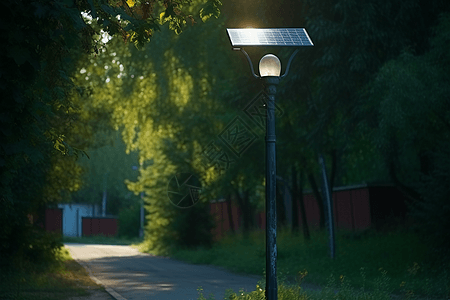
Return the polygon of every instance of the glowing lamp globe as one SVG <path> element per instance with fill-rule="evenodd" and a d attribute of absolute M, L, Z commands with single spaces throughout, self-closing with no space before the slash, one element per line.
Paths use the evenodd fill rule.
<path fill-rule="evenodd" d="M 267 54 L 260 59 L 259 66 L 260 76 L 263 77 L 271 76 L 275 76 L 279 77 L 281 73 L 281 65 L 280 61 L 277 56 L 276 56 L 272 54 Z"/>

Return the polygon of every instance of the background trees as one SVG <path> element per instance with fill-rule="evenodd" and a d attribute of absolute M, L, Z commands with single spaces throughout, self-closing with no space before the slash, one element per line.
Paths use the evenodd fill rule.
<path fill-rule="evenodd" d="M 418 216 L 429 223 L 423 229 L 436 234 L 445 223 L 444 214 L 440 223 L 430 217 L 442 214 L 436 208 L 446 206 L 446 172 L 448 128 L 447 73 L 448 17 L 437 17 L 450 7 L 443 1 L 373 1 L 357 2 L 346 0 L 334 1 L 273 1 L 253 2 L 229 1 L 223 5 L 223 18 L 218 18 L 220 1 L 109 1 L 58 1 L 27 3 L 19 1 L 2 2 L 0 29 L 7 46 L 2 51 L 0 86 L 3 92 L 0 117 L 0 140 L 2 235 L 4 241 L 12 240 L 13 227 L 27 224 L 26 214 L 40 209 L 46 204 L 67 199 L 67 195 L 83 187 L 81 164 L 74 158 L 92 148 L 96 163 L 109 152 L 101 147 L 110 140 L 111 129 L 120 130 L 127 154 L 136 151 L 140 168 L 138 178 L 127 182 L 128 188 L 136 194 L 144 192 L 148 217 L 146 240 L 149 250 L 167 252 L 173 245 L 194 246 L 186 226 L 192 218 L 204 220 L 204 227 L 191 224 L 193 232 L 202 227 L 204 235 L 193 243 L 209 244 L 206 201 L 223 197 L 237 203 L 243 209 L 245 230 L 252 227 L 251 212 L 263 206 L 264 167 L 263 162 L 263 131 L 241 111 L 260 91 L 260 83 L 249 76 L 247 63 L 241 55 L 231 51 L 225 32 L 226 27 L 306 27 L 315 44 L 314 48 L 301 50 L 291 68 L 291 73 L 280 85 L 277 100 L 282 115 L 277 119 L 279 176 L 289 183 L 295 197 L 303 187 L 314 189 L 320 204 L 320 192 L 316 180 L 319 170 L 317 158 L 320 153 L 326 155 L 332 186 L 378 180 L 392 180 L 410 197 Z M 193 210 L 187 213 L 174 207 L 167 198 L 167 184 L 173 176 L 182 172 L 194 173 L 203 184 L 203 201 Z M 250 126 L 256 138 L 244 153 L 233 156 L 221 135 L 237 121 L 236 117 Z M 18 238 L 15 243 L 3 243 L 2 249 L 11 254 L 18 248 L 27 246 L 28 239 Z M 125 159 L 120 158 L 124 166 L 110 172 L 132 178 Z M 271 49 L 247 49 L 254 62 Z M 289 49 L 276 52 L 285 63 L 290 54 Z M 205 153 L 214 150 L 218 156 L 211 160 Z"/>
<path fill-rule="evenodd" d="M 375 109 L 376 115 L 369 122 L 377 125 L 373 136 L 376 145 L 383 155 L 390 177 L 409 198 L 411 213 L 418 221 L 417 225 L 425 240 L 434 247 L 435 252 L 444 258 L 448 255 L 448 192 L 448 172 L 443 170 L 447 168 L 448 156 L 449 126 L 449 107 L 448 56 L 443 48 L 448 46 L 449 16 L 447 12 L 440 16 L 438 24 L 434 27 L 433 34 L 430 38 L 428 50 L 419 56 L 408 49 L 397 58 L 386 63 L 380 70 L 367 91 L 370 107 Z"/>
<path fill-rule="evenodd" d="M 306 27 L 315 44 L 314 48 L 301 50 L 293 64 L 290 74 L 280 86 L 277 101 L 283 115 L 277 119 L 279 165 L 278 174 L 288 182 L 296 195 L 301 187 L 312 188 L 320 201 L 320 189 L 316 179 L 320 170 L 317 161 L 319 153 L 326 156 L 332 186 L 372 181 L 394 181 L 414 198 L 424 197 L 418 189 L 422 182 L 411 170 L 430 159 L 428 146 L 443 136 L 428 133 L 441 131 L 446 117 L 441 113 L 435 116 L 437 123 L 418 123 L 416 115 L 433 107 L 415 99 L 431 89 L 439 95 L 445 95 L 443 79 L 437 69 L 418 57 L 431 57 L 437 42 L 429 43 L 439 13 L 449 8 L 438 0 L 424 6 L 421 1 L 368 2 L 360 3 L 343 0 L 338 2 L 308 1 L 302 3 L 265 1 L 256 8 L 250 3 L 230 3 L 223 6 L 225 18 L 213 22 L 214 26 L 197 25 L 178 36 L 159 35 L 142 51 L 121 47 L 113 40 L 108 45 L 108 58 L 97 66 L 88 65 L 82 69 L 93 90 L 92 102 L 112 113 L 112 122 L 117 128 L 124 126 L 123 136 L 129 151 L 138 150 L 140 162 L 154 160 L 154 165 L 142 168 L 138 181 L 129 183 L 130 189 L 137 193 L 145 190 L 149 220 L 147 241 L 150 248 L 162 247 L 161 238 L 177 240 L 177 231 L 169 225 L 184 216 L 183 212 L 173 208 L 167 200 L 166 186 L 171 177 L 180 172 L 191 172 L 200 178 L 204 186 L 205 201 L 224 197 L 236 202 L 248 216 L 263 204 L 263 196 L 260 191 L 264 184 L 262 139 L 257 139 L 243 155 L 226 162 L 217 160 L 205 166 L 204 150 L 215 150 L 225 155 L 227 147 L 218 137 L 234 118 L 242 115 L 242 110 L 259 91 L 259 83 L 248 76 L 248 66 L 244 58 L 231 51 L 224 31 L 226 27 L 254 26 L 258 27 Z M 263 53 L 274 49 L 247 49 L 255 63 Z M 402 113 L 396 113 L 404 105 L 408 107 L 411 123 L 406 123 Z M 254 124 L 246 119 L 260 138 L 265 134 Z M 445 112 L 445 101 L 440 101 L 435 111 Z M 285 62 L 291 52 L 282 50 L 278 53 Z M 251 228 L 251 219 L 244 217 L 245 228 Z M 430 82 L 422 80 L 414 85 L 414 79 L 428 77 Z M 270 13 L 279 9 L 281 17 Z M 416 164 L 409 163 L 419 153 Z M 439 59 L 446 58 L 440 51 Z M 413 142 L 422 139 L 427 142 Z"/>
<path fill-rule="evenodd" d="M 223 23 L 214 20 L 215 26 L 201 25 L 186 31 L 181 35 L 172 37 L 161 35 L 154 38 L 153 43 L 140 52 L 132 47 L 124 46 L 117 41 L 111 41 L 108 45 L 108 54 L 102 61 L 96 60 L 97 66 L 91 64 L 81 69 L 83 73 L 79 80 L 86 80 L 92 87 L 91 102 L 100 107 L 110 109 L 113 123 L 117 128 L 123 128 L 123 137 L 129 151 L 139 150 L 139 159 L 143 166 L 137 182 L 130 182 L 129 187 L 137 194 L 145 190 L 146 209 L 149 213 L 148 238 L 149 247 L 164 249 L 180 240 L 190 240 L 178 236 L 171 226 L 177 227 L 173 220 L 185 219 L 186 211 L 181 211 L 172 205 L 167 196 L 167 188 L 169 180 L 178 173 L 187 172 L 195 174 L 203 182 L 211 182 L 215 175 L 209 166 L 206 171 L 201 163 L 201 155 L 202 147 L 217 138 L 218 128 L 223 127 L 223 120 L 213 118 L 231 110 L 216 100 L 224 92 L 217 87 L 231 89 L 227 84 L 230 70 L 225 59 L 219 60 L 216 54 L 210 50 L 220 48 L 228 50 L 223 44 L 227 43 L 226 37 L 204 41 L 205 37 L 217 37 L 219 29 L 223 29 Z M 209 215 L 203 207 L 203 215 Z M 153 164 L 147 165 L 150 160 Z"/>
<path fill-rule="evenodd" d="M 52 1 L 3 1 L 0 5 L 1 10 L 0 33 L 5 46 L 0 50 L 1 62 L 0 66 L 2 98 L 0 106 L 0 144 L 1 212 L 1 249 L 2 265 L 11 262 L 11 256 L 23 257 L 22 253 L 28 253 L 28 258 L 35 257 L 42 249 L 38 246 L 43 244 L 40 236 L 34 233 L 27 215 L 34 213 L 41 218 L 33 223 L 42 223 L 42 209 L 45 205 L 67 199 L 67 193 L 81 188 L 81 170 L 75 163 L 75 157 L 85 153 L 81 150 L 97 142 L 94 134 L 97 128 L 104 128 L 105 124 L 89 118 L 104 114 L 103 110 L 81 110 L 89 90 L 73 82 L 72 78 L 73 72 L 78 72 L 77 61 L 87 59 L 88 55 L 101 53 L 104 33 L 132 42 L 139 47 L 149 41 L 158 28 L 161 12 L 164 20 L 169 22 L 171 29 L 178 33 L 187 26 L 187 20 L 193 20 L 192 16 L 182 10 L 190 1 L 89 1 L 56 0 Z M 217 6 L 218 1 L 208 1 L 205 7 L 197 6 L 204 18 L 218 15 Z M 54 242 L 50 248 L 58 246 Z"/>

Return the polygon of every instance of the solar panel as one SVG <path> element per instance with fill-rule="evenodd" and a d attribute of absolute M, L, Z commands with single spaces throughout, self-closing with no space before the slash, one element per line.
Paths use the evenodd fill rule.
<path fill-rule="evenodd" d="M 304 28 L 245 28 L 243 29 L 227 29 L 227 32 L 233 47 L 252 46 L 314 46 L 309 36 Z"/>

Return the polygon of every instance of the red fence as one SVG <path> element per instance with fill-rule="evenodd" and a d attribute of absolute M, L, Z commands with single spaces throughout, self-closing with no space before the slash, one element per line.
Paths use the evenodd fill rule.
<path fill-rule="evenodd" d="M 369 190 L 368 188 L 361 188 L 359 189 L 337 190 L 333 191 L 333 209 L 335 225 L 337 229 L 358 230 L 363 230 L 369 228 L 372 224 L 370 211 Z M 307 222 L 311 228 L 319 228 L 320 218 L 319 208 L 314 195 L 310 194 L 304 195 L 304 200 Z M 300 207 L 298 204 L 299 225 L 301 226 L 302 222 Z"/>
<path fill-rule="evenodd" d="M 343 229 L 356 231 L 367 229 L 371 227 L 378 228 L 385 226 L 390 220 L 405 218 L 406 212 L 405 197 L 393 186 L 379 186 L 361 185 L 352 187 L 336 188 L 333 192 L 333 209 L 335 225 L 337 229 Z M 231 228 L 228 213 L 228 206 L 226 202 L 210 203 L 210 211 L 214 218 L 216 223 L 216 227 L 213 231 L 215 238 L 218 239 L 227 233 Z M 311 229 L 319 229 L 320 217 L 319 208 L 313 193 L 304 194 L 304 201 L 307 223 Z M 242 214 L 238 207 L 232 205 L 232 217 L 235 231 L 239 229 L 241 224 Z M 265 212 L 258 212 L 254 218 L 256 226 L 261 229 L 265 229 Z M 301 212 L 299 203 L 297 204 L 298 210 L 299 226 L 302 226 Z M 291 214 L 291 209 L 289 206 L 286 210 L 287 214 Z"/>
<path fill-rule="evenodd" d="M 82 236 L 93 236 L 97 235 L 112 236 L 117 236 L 117 219 L 108 217 L 82 217 Z"/>
<path fill-rule="evenodd" d="M 213 203 L 210 203 L 210 212 L 213 216 L 215 221 L 216 226 L 213 230 L 213 234 L 216 238 L 220 237 L 224 235 L 231 230 L 231 227 L 228 212 L 228 206 L 226 202 L 217 202 Z M 238 230 L 240 226 L 241 216 L 241 210 L 237 207 L 232 205 L 232 221 L 234 230 Z"/>

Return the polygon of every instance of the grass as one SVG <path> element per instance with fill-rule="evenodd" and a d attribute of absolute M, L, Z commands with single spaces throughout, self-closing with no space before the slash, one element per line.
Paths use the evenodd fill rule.
<path fill-rule="evenodd" d="M 29 299 L 38 300 L 57 300 L 90 295 L 90 291 L 101 290 L 105 289 L 93 282 L 84 268 L 71 258 L 66 248 L 62 248 L 57 255 L 57 261 L 49 266 L 48 264 L 45 268 L 34 265 L 23 265 L 13 270 L 2 270 L 0 277 L 0 299 L 16 299 L 25 300 Z"/>
<path fill-rule="evenodd" d="M 353 289 L 345 280 L 342 276 L 339 279 L 340 283 L 336 284 L 335 277 L 331 276 L 327 285 L 320 291 L 305 291 L 298 285 L 291 285 L 281 282 L 278 286 L 277 300 L 322 300 L 326 299 L 343 300 L 391 300 L 391 294 L 385 290 L 385 285 L 388 281 L 387 277 L 384 274 L 379 280 L 379 289 L 372 291 L 368 291 L 363 288 L 361 289 Z M 265 292 L 263 288 L 264 284 L 258 283 L 254 291 L 247 293 L 241 290 L 237 294 L 231 290 L 226 290 L 225 299 L 234 300 L 266 300 L 265 296 Z M 214 300 L 214 294 L 207 298 L 204 297 L 202 287 L 198 288 L 199 297 L 198 300 Z"/>
<path fill-rule="evenodd" d="M 63 243 L 77 243 L 92 244 L 115 245 L 128 245 L 137 244 L 143 241 L 139 238 L 114 237 L 105 236 L 101 235 L 97 235 L 99 236 L 81 237 L 63 237 Z"/>
<path fill-rule="evenodd" d="M 312 233 L 311 241 L 305 242 L 302 236 L 293 236 L 287 232 L 283 231 L 278 234 L 278 260 L 277 264 L 278 278 L 284 278 L 285 285 L 290 285 L 301 281 L 302 285 L 313 284 L 334 289 L 347 291 L 352 290 L 350 294 L 363 291 L 370 291 L 377 293 L 395 294 L 406 299 L 412 299 L 418 295 L 423 297 L 427 296 L 442 299 L 449 295 L 450 289 L 450 272 L 443 268 L 437 269 L 431 260 L 427 256 L 427 249 L 417 236 L 410 232 L 392 232 L 383 234 L 372 232 L 362 235 L 345 232 L 339 232 L 336 236 L 336 257 L 333 261 L 329 256 L 327 234 L 319 232 Z M 216 265 L 237 273 L 263 276 L 265 265 L 265 239 L 264 232 L 253 232 L 247 240 L 240 236 L 227 236 L 210 249 L 180 250 L 174 253 L 173 257 L 191 263 Z M 367 298 L 339 298 L 342 299 L 373 299 Z"/>
<path fill-rule="evenodd" d="M 89 296 L 92 292 L 105 290 L 104 288 L 98 285 L 91 279 L 86 271 L 81 265 L 74 261 L 67 250 L 63 247 L 56 255 L 56 261 L 52 263 L 46 262 L 39 265 L 23 262 L 18 263 L 14 269 L 5 270 L 1 270 L 0 275 L 0 299 L 42 299 L 51 300 L 68 299 L 74 297 L 80 297 Z M 70 237 L 63 237 L 62 242 L 67 243 L 101 244 L 114 245 L 129 245 L 139 243 L 141 240 L 137 238 L 133 239 L 101 236 L 76 238 Z"/>

